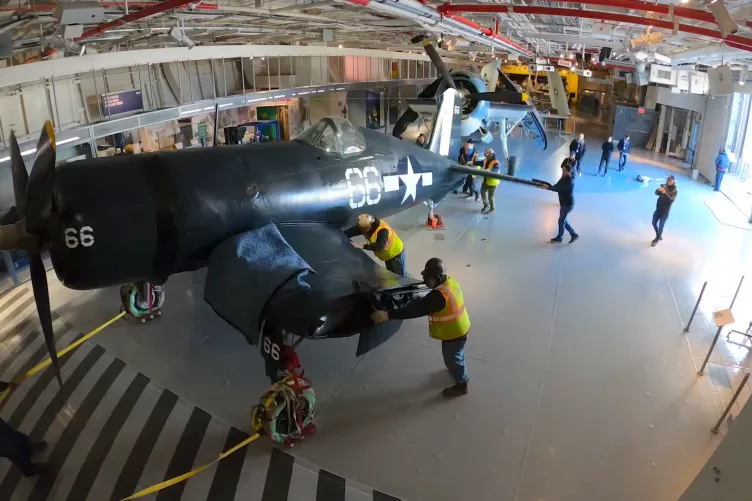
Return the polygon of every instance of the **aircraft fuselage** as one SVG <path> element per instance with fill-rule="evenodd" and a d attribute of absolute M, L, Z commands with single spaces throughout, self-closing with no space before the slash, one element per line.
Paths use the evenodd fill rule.
<path fill-rule="evenodd" d="M 460 184 L 464 175 L 451 172 L 448 168 L 454 162 L 415 145 L 369 129 L 359 128 L 365 140 L 365 150 L 349 155 L 324 150 L 299 141 L 185 150 L 85 160 L 59 166 L 56 172 L 54 193 L 59 222 L 50 238 L 53 265 L 62 284 L 75 289 L 94 289 L 142 280 L 162 284 L 170 274 L 197 269 L 204 266 L 215 245 L 231 236 L 271 222 L 320 221 L 339 226 L 353 223 L 358 214 L 366 212 L 379 217 L 386 217 L 429 199 L 438 201 Z"/>

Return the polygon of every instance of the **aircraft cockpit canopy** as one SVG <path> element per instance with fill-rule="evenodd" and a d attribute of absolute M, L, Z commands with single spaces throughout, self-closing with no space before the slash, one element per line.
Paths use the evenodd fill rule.
<path fill-rule="evenodd" d="M 365 140 L 362 133 L 349 120 L 337 117 L 327 117 L 322 119 L 299 135 L 295 140 L 303 142 L 318 149 L 331 153 L 337 153 L 343 157 L 352 156 L 363 152 L 366 148 Z"/>

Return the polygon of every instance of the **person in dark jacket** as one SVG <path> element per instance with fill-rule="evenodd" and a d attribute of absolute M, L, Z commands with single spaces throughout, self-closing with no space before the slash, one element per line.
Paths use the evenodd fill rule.
<path fill-rule="evenodd" d="M 410 319 L 428 316 L 429 336 L 441 341 L 444 363 L 455 382 L 453 386 L 445 388 L 442 393 L 446 397 L 452 398 L 468 394 L 468 376 L 464 354 L 464 349 L 470 327 L 470 320 L 464 302 L 462 290 L 459 284 L 448 275 L 444 262 L 438 258 L 432 258 L 427 261 L 421 274 L 426 285 L 432 290 L 422 298 L 414 300 L 401 308 L 389 311 L 375 310 L 371 316 L 373 323 L 377 325 L 392 319 Z"/>
<path fill-rule="evenodd" d="M 574 206 L 574 198 L 573 193 L 574 187 L 574 183 L 569 166 L 562 165 L 562 175 L 557 183 L 548 189 L 552 191 L 557 192 L 560 205 L 560 212 L 558 222 L 558 235 L 550 241 L 556 243 L 562 242 L 564 231 L 568 231 L 570 235 L 570 243 L 576 241 L 579 237 L 573 227 L 568 223 L 567 219 Z"/>
<path fill-rule="evenodd" d="M 604 178 L 607 173 L 611 156 L 614 150 L 613 140 L 610 135 L 607 140 L 602 145 L 602 154 L 599 165 L 598 174 L 600 174 L 602 167 L 604 171 L 603 176 Z"/>
<path fill-rule="evenodd" d="M 415 144 L 421 147 L 425 148 L 426 144 L 426 140 L 425 135 L 421 133 L 416 140 Z"/>
<path fill-rule="evenodd" d="M 630 150 L 630 136 L 626 135 L 618 142 L 617 147 L 619 153 L 618 170 L 621 171 L 623 170 L 626 164 Z"/>
<path fill-rule="evenodd" d="M 655 211 L 653 212 L 652 225 L 656 234 L 655 239 L 650 243 L 654 248 L 659 241 L 663 240 L 662 236 L 664 227 L 669 215 L 670 209 L 678 194 L 678 191 L 675 183 L 675 179 L 673 175 L 669 175 L 666 180 L 666 184 L 661 185 L 655 192 L 658 197 Z"/>
<path fill-rule="evenodd" d="M 406 258 L 403 243 L 391 227 L 385 222 L 369 214 L 360 214 L 357 219 L 357 224 L 344 232 L 347 237 L 351 238 L 362 234 L 366 239 L 368 243 L 363 245 L 353 243 L 353 247 L 373 251 L 377 258 L 385 262 L 386 269 L 403 277 L 407 277 L 406 266 Z"/>
<path fill-rule="evenodd" d="M 569 156 L 562 161 L 560 168 L 566 167 L 572 172 L 576 172 L 578 162 L 577 161 L 575 152 L 570 152 Z"/>
<path fill-rule="evenodd" d="M 44 464 L 37 464 L 32 462 L 32 456 L 43 450 L 47 445 L 45 441 L 37 442 L 32 442 L 28 436 L 14 429 L 0 418 L 0 457 L 4 457 L 8 459 L 21 471 L 24 476 L 29 477 L 35 476 L 43 472 Z M 9 383 L 0 381 L 0 394 L 11 386 Z"/>
<path fill-rule="evenodd" d="M 715 178 L 714 191 L 719 192 L 722 180 L 729 167 L 730 163 L 728 156 L 725 150 L 725 148 L 721 148 L 718 155 L 715 160 L 716 174 Z"/>
<path fill-rule="evenodd" d="M 472 139 L 468 139 L 465 145 L 461 148 L 458 159 L 458 163 L 465 166 L 474 167 L 478 156 L 474 148 L 474 145 Z M 462 190 L 462 192 L 467 194 L 466 199 L 475 196 L 475 201 L 480 201 L 479 189 L 475 177 L 471 175 L 467 175 Z"/>
<path fill-rule="evenodd" d="M 584 139 L 584 134 L 580 133 L 577 140 L 573 140 L 570 144 L 570 153 L 574 153 L 577 163 L 575 167 L 577 173 L 581 178 L 581 168 L 582 160 L 586 151 L 586 145 Z"/>

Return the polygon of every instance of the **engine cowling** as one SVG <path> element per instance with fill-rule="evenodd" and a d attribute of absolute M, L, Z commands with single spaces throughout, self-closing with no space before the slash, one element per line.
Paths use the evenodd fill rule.
<path fill-rule="evenodd" d="M 462 123 L 460 132 L 463 137 L 469 136 L 476 132 L 481 127 L 485 128 L 490 106 L 488 101 L 474 99 L 469 97 L 469 94 L 483 93 L 487 91 L 487 87 L 480 75 L 469 72 L 461 71 L 451 73 L 454 82 L 462 99 Z M 440 96 L 446 88 L 446 84 L 442 82 L 436 96 Z"/>

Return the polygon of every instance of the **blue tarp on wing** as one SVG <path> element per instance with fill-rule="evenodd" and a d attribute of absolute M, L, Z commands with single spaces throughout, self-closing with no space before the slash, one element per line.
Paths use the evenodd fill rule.
<path fill-rule="evenodd" d="M 286 296 L 308 291 L 310 287 L 304 280 L 305 276 L 313 271 L 310 267 L 287 242 L 273 223 L 263 227 L 230 237 L 215 248 L 209 258 L 204 294 L 204 299 L 218 314 L 246 336 L 252 344 L 258 344 L 260 320 L 265 305 L 272 295 Z"/>

